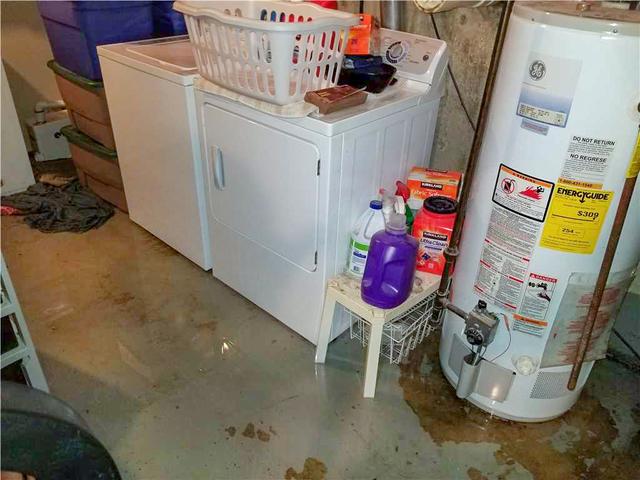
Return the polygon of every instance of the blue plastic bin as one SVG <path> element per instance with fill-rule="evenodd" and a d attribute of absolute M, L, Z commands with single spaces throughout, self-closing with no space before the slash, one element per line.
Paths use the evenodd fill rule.
<path fill-rule="evenodd" d="M 155 35 L 151 1 L 39 1 L 38 5 L 52 49 L 55 60 L 61 65 L 77 74 L 92 80 L 101 80 L 102 76 L 96 49 L 97 45 L 117 43 L 151 38 Z"/>
<path fill-rule="evenodd" d="M 154 35 L 155 37 L 163 37 L 181 35 L 187 34 L 187 30 L 183 14 L 174 10 L 173 7 L 174 0 L 167 1 L 153 1 Z"/>

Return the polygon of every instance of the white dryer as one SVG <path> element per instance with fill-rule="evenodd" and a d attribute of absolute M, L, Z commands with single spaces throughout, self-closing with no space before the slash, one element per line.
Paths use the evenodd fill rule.
<path fill-rule="evenodd" d="M 197 73 L 192 49 L 187 36 L 115 44 L 98 47 L 98 52 L 130 217 L 135 222 L 204 269 L 211 269 L 203 172 L 198 135 L 194 83 Z"/>
<path fill-rule="evenodd" d="M 273 116 L 207 92 L 207 82 L 196 82 L 196 100 L 200 113 L 202 155 L 205 160 L 211 257 L 214 275 L 311 342 L 316 344 L 327 280 L 343 270 L 346 263 L 350 228 L 380 188 L 395 189 L 396 180 L 405 179 L 412 165 L 428 165 L 448 57 L 446 44 L 439 40 L 382 29 L 382 39 L 387 61 L 398 68 L 398 82 L 378 95 L 370 95 L 365 104 L 329 115 L 290 119 Z M 334 337 L 346 328 L 346 323 L 334 322 Z"/>

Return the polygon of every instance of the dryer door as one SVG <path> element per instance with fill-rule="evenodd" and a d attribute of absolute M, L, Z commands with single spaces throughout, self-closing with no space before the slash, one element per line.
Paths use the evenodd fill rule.
<path fill-rule="evenodd" d="M 212 226 L 214 267 L 232 257 L 227 249 L 232 248 L 239 249 L 247 238 L 257 247 L 262 247 L 310 273 L 317 268 L 318 220 L 318 194 L 319 180 L 318 171 L 319 151 L 314 144 L 206 103 L 204 113 L 211 220 L 217 224 Z M 221 245 L 216 238 L 216 231 L 223 228 L 231 231 L 224 232 L 224 238 L 239 234 L 243 239 L 234 245 Z"/>

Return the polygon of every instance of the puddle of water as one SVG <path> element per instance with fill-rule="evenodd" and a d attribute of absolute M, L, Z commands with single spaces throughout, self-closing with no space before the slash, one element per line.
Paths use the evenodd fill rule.
<path fill-rule="evenodd" d="M 466 402 L 457 398 L 453 389 L 443 375 L 439 366 L 437 342 L 425 342 L 413 351 L 405 364 L 401 365 L 399 383 L 403 390 L 405 400 L 417 416 L 422 427 L 438 445 L 448 442 L 486 442 L 499 444 L 500 448 L 496 454 L 498 462 L 516 461 L 536 478 L 587 479 L 606 479 L 635 478 L 640 468 L 640 447 L 632 447 L 636 443 L 640 444 L 640 433 L 631 442 L 631 451 L 617 451 L 610 446 L 618 434 L 610 413 L 594 398 L 584 392 L 575 407 L 559 419 L 537 424 L 516 423 L 495 418 Z M 474 479 L 482 472 L 471 469 L 470 478 Z M 423 365 L 425 361 L 431 365 L 432 369 L 424 369 Z"/>

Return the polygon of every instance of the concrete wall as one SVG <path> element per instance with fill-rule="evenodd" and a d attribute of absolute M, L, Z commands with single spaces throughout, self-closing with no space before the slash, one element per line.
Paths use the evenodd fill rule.
<path fill-rule="evenodd" d="M 450 50 L 450 65 L 459 85 L 463 99 L 475 124 L 479 108 L 494 40 L 502 6 L 498 5 L 478 8 L 462 8 L 432 15 L 442 39 L 447 42 Z M 444 96 L 441 102 L 435 142 L 432 157 L 432 167 L 442 169 L 464 169 L 473 137 L 473 130 L 464 113 L 450 77 L 448 75 Z M 408 32 L 428 36 L 435 37 L 430 16 L 418 10 L 412 1 L 404 1 L 402 6 Z M 359 1 L 340 1 L 340 9 L 358 13 Z M 364 8 L 367 13 L 378 14 L 378 2 L 367 1 Z"/>
<path fill-rule="evenodd" d="M 10 89 L 6 86 L 7 82 L 4 66 L 2 66 L 2 74 L 0 83 L 1 91 L 1 122 L 0 157 L 1 161 L 0 170 L 1 175 L 0 188 L 2 195 L 7 195 L 25 190 L 29 186 L 34 183 L 34 179 L 24 141 L 20 131 L 20 127 Z"/>
<path fill-rule="evenodd" d="M 1 31 L 1 50 L 2 58 L 20 122 L 23 126 L 24 120 L 32 115 L 34 104 L 40 100 L 52 100 L 61 98 L 56 85 L 53 74 L 46 66 L 46 62 L 52 58 L 52 54 L 43 24 L 38 12 L 36 1 L 4 1 L 0 3 L 1 13 L 0 27 Z M 27 145 L 31 144 L 25 134 Z"/>

